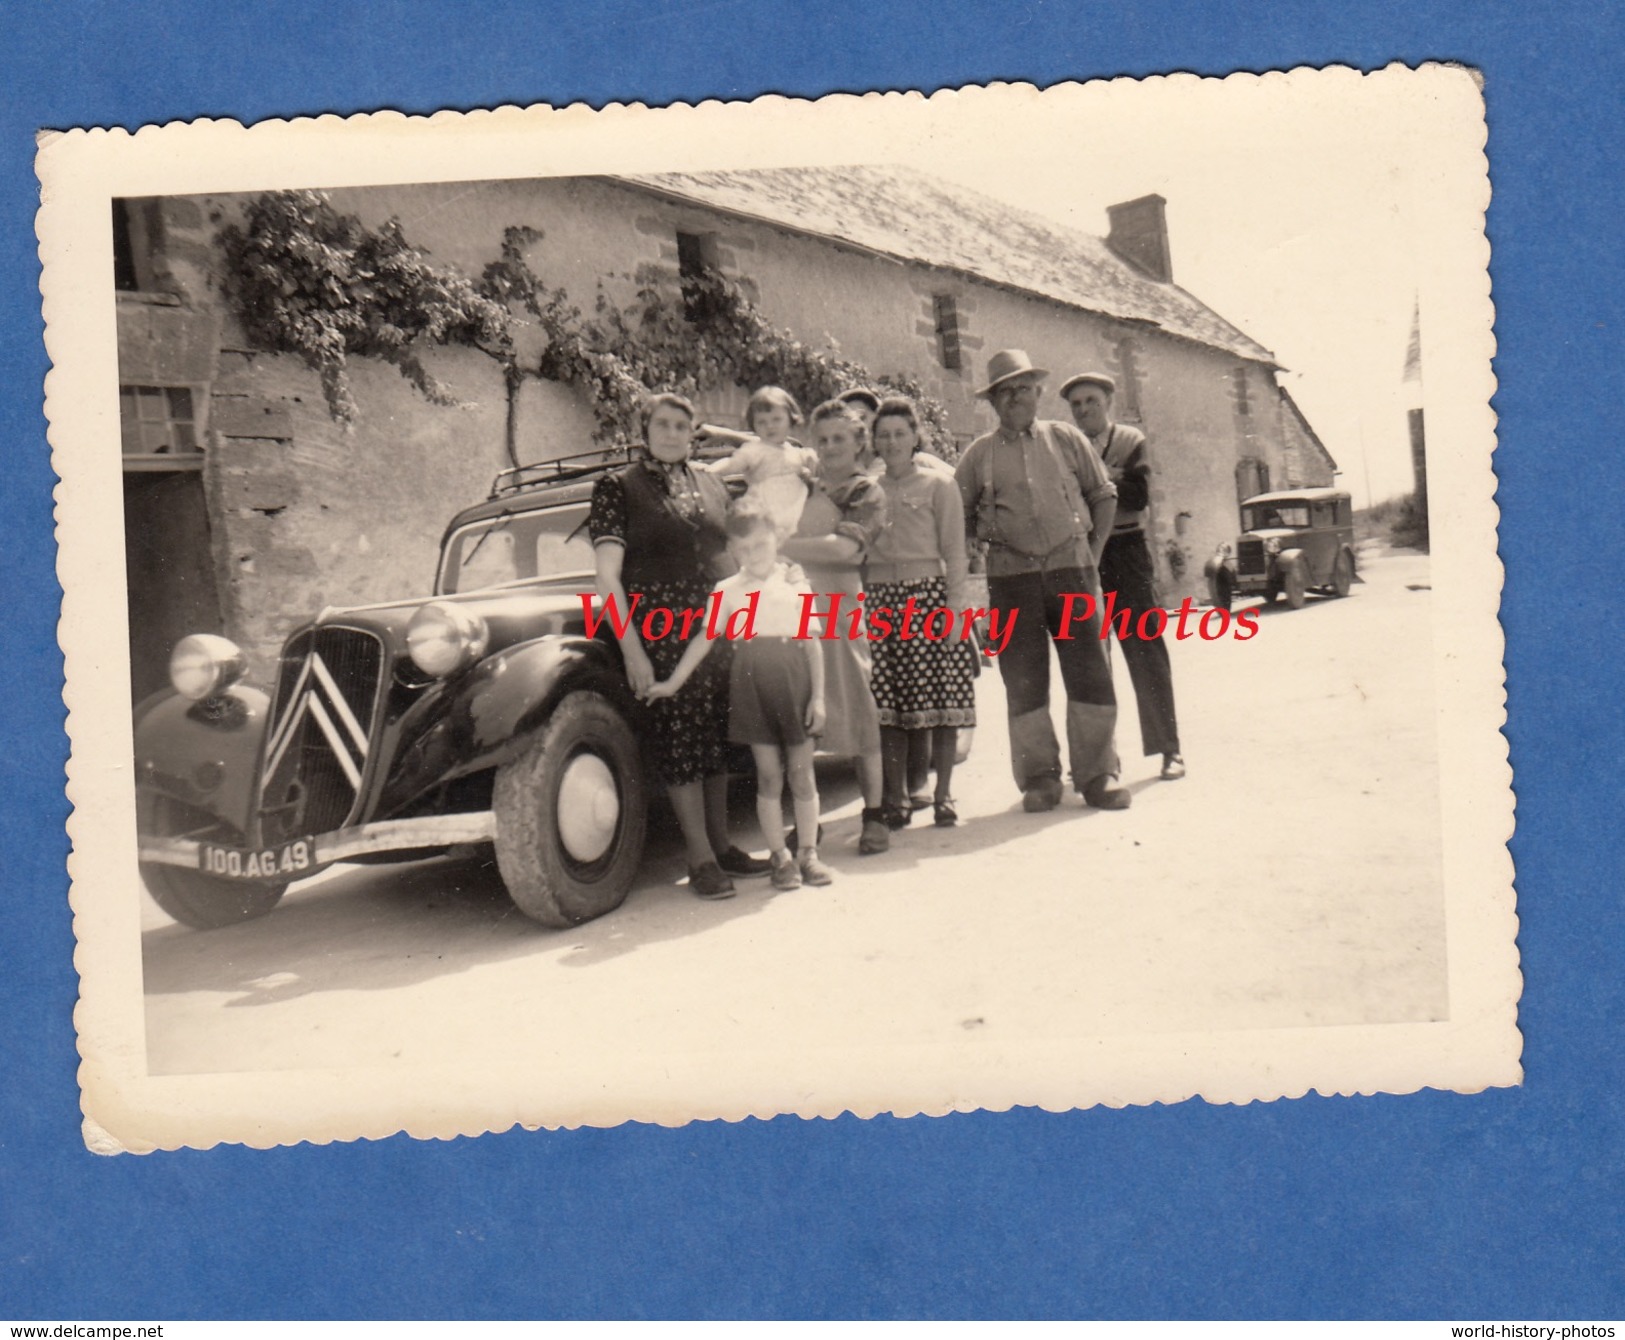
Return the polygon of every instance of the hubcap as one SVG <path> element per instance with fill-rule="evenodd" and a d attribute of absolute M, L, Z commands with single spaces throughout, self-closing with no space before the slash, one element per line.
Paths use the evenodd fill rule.
<path fill-rule="evenodd" d="M 611 846 L 620 814 L 620 798 L 613 774 L 607 764 L 596 754 L 584 752 L 575 756 L 565 768 L 558 792 L 557 807 L 558 829 L 562 845 L 573 860 L 583 863 L 591 863 L 601 858 Z"/>

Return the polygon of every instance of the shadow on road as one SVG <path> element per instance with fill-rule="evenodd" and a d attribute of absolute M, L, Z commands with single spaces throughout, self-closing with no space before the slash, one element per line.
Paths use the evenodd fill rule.
<path fill-rule="evenodd" d="M 588 968 L 661 943 L 698 935 L 765 910 L 775 895 L 766 879 L 736 880 L 736 897 L 715 903 L 689 896 L 682 840 L 669 810 L 655 810 L 641 875 L 622 907 L 602 918 L 568 930 L 550 930 L 524 916 L 509 900 L 492 857 L 343 868 L 292 892 L 269 917 L 209 933 L 168 925 L 143 935 L 144 988 L 148 996 L 203 991 L 227 994 L 232 1007 L 273 1004 L 320 992 L 389 990 L 527 957 L 571 968 Z M 837 761 L 819 765 L 821 799 L 827 816 L 821 851 L 838 874 L 906 872 L 1003 844 L 1052 825 L 1101 818 L 1069 793 L 1057 810 L 1039 816 L 1023 813 L 1013 789 L 1010 810 L 939 830 L 923 811 L 911 827 L 895 834 L 889 853 L 858 856 L 861 798 L 851 765 Z M 730 808 L 737 842 L 760 852 L 763 848 L 747 786 L 734 794 Z"/>
<path fill-rule="evenodd" d="M 710 903 L 689 896 L 681 835 L 668 807 L 654 808 L 643 867 L 624 905 L 601 919 L 565 931 L 544 927 L 518 911 L 506 893 L 493 857 L 367 866 L 344 866 L 291 892 L 270 916 L 237 926 L 203 933 L 172 924 L 143 934 L 144 991 L 149 995 L 203 991 L 235 993 L 230 1006 L 264 1005 L 332 990 L 389 990 L 528 956 L 578 968 L 611 959 L 647 945 L 698 934 L 763 909 L 766 880 L 740 881 L 738 897 Z M 749 784 L 731 791 L 730 809 L 740 845 L 759 845 Z M 828 802 L 838 804 L 857 795 L 850 768 L 832 772 Z"/>

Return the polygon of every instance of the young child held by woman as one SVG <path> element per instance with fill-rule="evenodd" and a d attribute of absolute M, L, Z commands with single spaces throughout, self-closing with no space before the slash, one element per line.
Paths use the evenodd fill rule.
<path fill-rule="evenodd" d="M 814 737 L 822 733 L 825 722 L 823 654 L 816 639 L 796 639 L 804 595 L 811 592 L 806 580 L 778 558 L 779 538 L 776 519 L 762 500 L 745 496 L 730 511 L 726 524 L 729 551 L 740 571 L 715 585 L 721 599 L 717 626 L 745 625 L 731 616 L 754 606 L 753 636 L 735 643 L 730 686 L 730 739 L 751 746 L 757 774 L 757 813 L 770 850 L 772 887 L 781 890 L 830 883 L 834 874 L 819 858 L 816 846 L 820 805 L 813 765 Z M 711 650 L 710 638 L 692 638 L 670 677 L 653 685 L 644 696 L 651 701 L 671 696 L 680 690 Z M 782 795 L 787 776 L 793 800 L 798 847 L 792 856 L 784 822 Z"/>
<path fill-rule="evenodd" d="M 801 409 L 792 395 L 776 385 L 758 389 L 747 402 L 746 424 L 753 436 L 738 446 L 732 454 L 709 468 L 724 476 L 743 476 L 747 484 L 747 497 L 758 499 L 768 510 L 780 540 L 794 533 L 809 493 L 809 481 L 816 475 L 817 454 L 790 439 L 791 430 L 805 421 Z"/>

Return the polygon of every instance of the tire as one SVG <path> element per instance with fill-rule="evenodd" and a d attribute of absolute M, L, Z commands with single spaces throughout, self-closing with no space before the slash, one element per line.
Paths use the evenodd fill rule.
<path fill-rule="evenodd" d="M 158 906 L 174 920 L 194 930 L 216 930 L 265 916 L 276 906 L 289 886 L 285 883 L 264 883 L 228 880 L 180 867 L 142 862 L 138 868 L 144 884 Z M 241 833 L 208 812 L 157 793 L 142 793 L 138 806 L 139 828 L 155 837 L 194 837 L 217 842 L 224 846 L 244 846 L 247 842 Z"/>
<path fill-rule="evenodd" d="M 584 689 L 563 697 L 547 722 L 520 755 L 497 771 L 494 790 L 497 864 L 512 901 L 529 917 L 549 927 L 568 928 L 605 914 L 623 903 L 641 862 L 647 819 L 647 799 L 640 748 L 629 724 L 604 696 Z"/>
<path fill-rule="evenodd" d="M 1211 582 L 1212 607 L 1227 611 L 1232 608 L 1234 597 L 1233 579 L 1227 570 L 1221 569 L 1213 575 Z"/>
<path fill-rule="evenodd" d="M 1281 585 L 1278 579 L 1271 578 L 1267 587 L 1260 597 L 1263 605 L 1267 606 L 1274 605 L 1281 593 Z"/>
<path fill-rule="evenodd" d="M 1289 607 L 1294 610 L 1301 609 L 1306 601 L 1306 580 L 1304 564 L 1300 562 L 1291 566 L 1286 572 L 1283 579 L 1283 590 Z"/>
<path fill-rule="evenodd" d="M 1333 595 L 1339 598 L 1347 596 L 1351 588 L 1354 572 L 1354 563 L 1352 555 L 1346 550 L 1341 550 L 1335 561 L 1332 575 L 1331 590 Z"/>

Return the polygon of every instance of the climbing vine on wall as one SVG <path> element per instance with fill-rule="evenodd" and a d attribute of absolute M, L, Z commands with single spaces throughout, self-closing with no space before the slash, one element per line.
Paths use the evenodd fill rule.
<path fill-rule="evenodd" d="M 346 363 L 350 356 L 375 357 L 391 364 L 431 402 L 452 405 L 456 398 L 422 365 L 421 349 L 436 344 L 471 344 L 501 358 L 509 347 L 507 309 L 454 270 L 433 266 L 425 253 L 407 243 L 398 222 L 392 219 L 373 231 L 354 215 L 340 214 L 319 192 L 290 191 L 261 194 L 249 204 L 242 226 L 228 226 L 219 237 L 227 264 L 227 288 L 250 338 L 264 348 L 298 355 L 319 375 L 330 413 L 347 425 L 356 414 Z"/>
<path fill-rule="evenodd" d="M 354 418 L 346 361 L 353 354 L 389 361 L 434 404 L 456 403 L 420 360 L 425 346 L 456 343 L 478 348 L 503 364 L 509 399 L 508 449 L 515 454 L 518 391 L 528 377 L 569 384 L 584 392 L 593 406 L 598 441 L 626 441 L 636 437 L 638 404 L 651 388 L 694 394 L 724 385 L 783 385 L 807 408 L 856 385 L 913 397 L 938 450 L 952 449 L 944 408 L 908 376 L 875 374 L 832 349 L 808 345 L 764 319 L 740 283 L 713 271 L 683 278 L 651 265 L 630 276 L 635 290 L 632 302 L 618 307 L 600 286 L 591 316 L 541 279 L 527 258 L 544 234 L 526 226 L 505 229 L 499 259 L 487 265 L 477 282 L 430 262 L 426 253 L 408 243 L 395 219 L 374 231 L 315 192 L 278 192 L 259 196 L 250 204 L 242 226 L 224 229 L 221 240 L 227 263 L 227 288 L 252 339 L 263 348 L 300 355 L 320 375 L 330 412 L 343 423 Z M 536 325 L 542 337 L 540 352 L 522 357 L 514 332 L 518 319 Z"/>
<path fill-rule="evenodd" d="M 772 384 L 788 389 L 806 409 L 857 385 L 914 398 L 926 429 L 940 446 L 952 447 L 943 406 L 906 375 L 879 375 L 831 350 L 808 345 L 776 327 L 758 311 L 740 283 L 712 270 L 678 279 L 670 271 L 650 264 L 630 277 L 636 289 L 631 303 L 617 307 L 600 285 L 592 317 L 586 318 L 560 291 L 548 288 L 529 265 L 525 252 L 542 237 L 535 229 L 511 228 L 505 233 L 501 259 L 485 268 L 481 290 L 522 307 L 544 332 L 548 342 L 534 369 L 520 369 L 521 373 L 576 385 L 592 399 L 600 441 L 627 440 L 636 436 L 638 404 L 650 388 L 694 394 L 729 383 L 752 388 Z"/>

